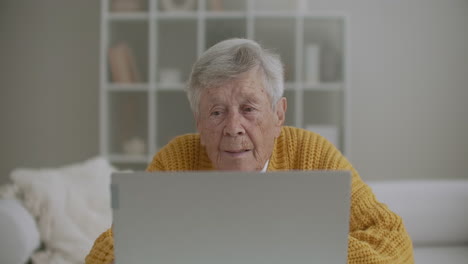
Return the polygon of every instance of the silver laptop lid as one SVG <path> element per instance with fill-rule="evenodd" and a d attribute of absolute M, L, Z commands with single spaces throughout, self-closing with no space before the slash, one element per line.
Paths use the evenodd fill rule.
<path fill-rule="evenodd" d="M 215 172 L 196 172 L 116 173 L 112 175 L 113 226 L 115 246 L 115 259 L 117 264 L 139 263 L 190 264 L 264 264 L 346 263 L 348 237 L 350 198 L 350 173 L 345 171 L 288 171 L 267 173 Z"/>

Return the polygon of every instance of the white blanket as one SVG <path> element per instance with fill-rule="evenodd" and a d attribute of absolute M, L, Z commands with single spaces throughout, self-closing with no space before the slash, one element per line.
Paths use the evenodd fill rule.
<path fill-rule="evenodd" d="M 36 253 L 32 256 L 33 264 L 67 264 L 84 263 L 84 259 L 98 236 L 111 226 L 112 218 L 110 204 L 110 174 L 114 170 L 106 159 L 98 157 L 82 163 L 54 169 L 41 169 L 37 170 L 27 169 L 17 169 L 12 172 L 11 178 L 22 197 L 24 205 L 32 215 L 36 217 L 41 239 L 45 245 L 45 249 Z"/>

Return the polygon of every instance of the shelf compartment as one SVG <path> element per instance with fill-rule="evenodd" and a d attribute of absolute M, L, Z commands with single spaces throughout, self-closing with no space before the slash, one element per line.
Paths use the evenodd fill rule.
<path fill-rule="evenodd" d="M 108 153 L 137 157 L 142 156 L 147 156 L 148 146 L 148 92 L 114 92 L 109 95 L 108 121 L 109 123 Z"/>
<path fill-rule="evenodd" d="M 122 91 L 131 92 L 145 92 L 149 90 L 149 85 L 146 83 L 128 83 L 130 84 L 122 83 L 109 83 L 111 84 L 107 84 L 107 90 L 113 92 L 124 92 Z"/>
<path fill-rule="evenodd" d="M 149 19 L 149 14 L 144 12 L 128 12 L 124 13 L 110 13 L 108 17 L 110 21 L 144 21 Z"/>
<path fill-rule="evenodd" d="M 339 17 L 306 17 L 304 21 L 303 68 L 303 82 L 343 82 L 344 78 L 343 70 L 344 66 L 344 19 Z"/>
<path fill-rule="evenodd" d="M 296 11 L 298 8 L 298 0 L 287 0 L 289 1 L 281 0 L 252 0 L 253 2 L 253 9 L 256 11 L 282 11 L 280 12 L 289 11 Z"/>
<path fill-rule="evenodd" d="M 195 122 L 185 91 L 158 91 L 156 95 L 156 105 L 157 109 L 156 120 L 156 126 L 157 133 L 156 142 L 157 148 L 161 148 L 174 138 L 179 135 L 196 132 L 196 127 Z"/>
<path fill-rule="evenodd" d="M 209 12 L 205 13 L 205 17 L 209 19 L 246 19 L 247 15 L 245 12 L 237 12 L 233 11 L 231 12 Z"/>
<path fill-rule="evenodd" d="M 161 13 L 181 13 L 196 12 L 198 9 L 199 4 L 199 0 L 177 0 L 179 1 L 173 0 L 157 0 L 158 7 L 158 11 Z"/>
<path fill-rule="evenodd" d="M 219 12 L 224 13 L 240 11 L 246 11 L 247 7 L 246 0 L 238 0 L 234 1 L 230 0 L 206 0 L 206 11 L 211 12 Z"/>
<path fill-rule="evenodd" d="M 253 16 L 259 18 L 296 18 L 299 14 L 295 11 L 255 11 L 257 12 L 253 12 Z"/>
<path fill-rule="evenodd" d="M 296 91 L 290 90 L 286 90 L 288 91 L 285 91 L 283 96 L 286 97 L 287 101 L 287 106 L 286 113 L 285 124 L 283 125 L 290 126 L 295 126 L 295 95 Z"/>
<path fill-rule="evenodd" d="M 160 12 L 156 13 L 154 17 L 159 20 L 171 20 L 190 19 L 197 19 L 198 15 L 196 12 L 185 12 L 181 11 L 179 12 Z"/>
<path fill-rule="evenodd" d="M 209 18 L 206 22 L 206 37 L 205 41 L 206 45 L 206 49 L 210 48 L 210 47 L 219 42 L 231 38 L 246 38 L 246 19 L 231 18 L 227 18 L 219 19 Z"/>
<path fill-rule="evenodd" d="M 148 0 L 135 0 L 131 1 L 125 0 L 110 0 L 108 1 L 109 5 L 108 7 L 109 13 L 121 14 L 122 13 L 140 13 L 147 12 L 148 10 L 149 5 Z"/>
<path fill-rule="evenodd" d="M 323 91 L 329 91 L 333 92 L 335 91 L 339 91 L 343 90 L 343 83 L 339 82 L 325 82 L 323 83 L 305 83 L 303 84 L 303 88 L 304 90 Z"/>
<path fill-rule="evenodd" d="M 288 101 L 285 124 L 305 128 L 309 125 L 319 128 L 336 128 L 340 142 L 338 147 L 344 146 L 346 126 L 344 104 L 346 100 L 345 51 L 346 15 L 332 12 L 314 11 L 309 3 L 309 11 L 303 6 L 308 0 L 235 0 L 194 0 L 192 7 L 185 9 L 173 9 L 163 8 L 163 0 L 142 0 L 143 8 L 136 10 L 125 10 L 117 12 L 110 11 L 110 3 L 114 0 L 102 0 L 107 5 L 100 11 L 103 19 L 102 30 L 104 48 L 108 48 L 124 40 L 134 53 L 135 61 L 140 74 L 139 81 L 120 83 L 112 82 L 108 56 L 101 66 L 104 79 L 100 86 L 104 93 L 103 129 L 107 133 L 101 136 L 102 153 L 106 155 L 121 169 L 144 170 L 155 153 L 173 138 L 182 134 L 196 132 L 195 122 L 184 91 L 193 63 L 203 50 L 226 38 L 251 36 L 263 46 L 280 54 L 286 70 L 284 95 Z M 308 80 L 305 60 L 306 48 L 310 44 L 317 44 L 321 49 L 319 65 L 319 76 L 316 81 Z M 133 155 L 125 154 L 122 143 L 134 137 L 143 138 L 146 150 L 141 154 Z M 127 101 L 136 100 L 136 110 L 125 110 Z M 173 3 L 182 4 L 184 0 L 180 1 L 168 0 Z M 125 118 L 125 114 L 133 118 Z"/>
<path fill-rule="evenodd" d="M 179 20 L 159 20 L 157 24 L 159 36 L 164 36 L 157 39 L 157 69 L 158 73 L 155 80 L 160 83 L 173 83 L 186 82 L 191 71 L 191 67 L 197 57 L 197 19 L 181 19 Z"/>
<path fill-rule="evenodd" d="M 295 51 L 296 49 L 294 40 L 296 39 L 295 28 L 296 22 L 295 18 L 286 18 L 282 17 L 276 18 L 271 18 L 255 18 L 254 35 L 256 40 L 264 47 L 280 54 L 282 61 L 285 66 L 285 82 L 295 82 Z"/>
<path fill-rule="evenodd" d="M 157 90 L 160 91 L 167 91 L 165 92 L 174 91 L 184 91 L 184 90 L 186 87 L 186 83 L 179 82 L 175 82 L 173 83 L 158 83 L 157 86 Z"/>
<path fill-rule="evenodd" d="M 293 82 L 285 82 L 284 87 L 285 91 L 296 90 L 296 84 Z"/>
<path fill-rule="evenodd" d="M 314 91 L 310 90 L 308 91 L 304 91 L 304 121 L 302 127 L 306 128 L 312 126 L 324 127 L 329 128 L 334 127 L 337 131 L 337 148 L 342 149 L 343 135 L 342 131 L 344 122 L 343 91 L 335 91 L 331 92 L 325 91 Z"/>
<path fill-rule="evenodd" d="M 148 82 L 148 21 L 131 21 L 110 21 L 109 42 L 107 48 L 107 59 L 108 71 L 107 79 L 109 83 L 133 83 Z"/>

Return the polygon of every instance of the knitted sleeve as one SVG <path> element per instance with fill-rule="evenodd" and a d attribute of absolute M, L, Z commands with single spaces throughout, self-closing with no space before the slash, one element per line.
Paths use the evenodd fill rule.
<path fill-rule="evenodd" d="M 114 244 L 112 232 L 111 227 L 97 238 L 89 254 L 85 259 L 85 264 L 110 264 L 114 259 Z"/>
<path fill-rule="evenodd" d="M 342 154 L 332 146 L 322 149 L 327 153 L 325 163 L 328 168 L 343 170 L 348 170 L 352 172 L 351 208 L 350 217 L 350 227 L 348 239 L 348 264 L 359 264 L 363 263 L 370 264 L 381 264 L 385 263 L 398 264 L 414 263 L 413 256 L 413 249 L 411 240 L 405 229 L 402 218 L 393 212 L 384 204 L 378 202 L 370 187 L 364 183 L 357 172 Z"/>
<path fill-rule="evenodd" d="M 348 263 L 390 263 L 395 264 L 402 263 L 414 263 L 412 243 L 410 238 L 406 231 L 401 217 L 394 213 L 384 204 L 378 202 L 370 187 L 365 184 L 354 169 L 352 169 L 353 177 L 352 183 L 353 187 L 351 201 L 350 224 L 350 228 L 348 248 Z"/>

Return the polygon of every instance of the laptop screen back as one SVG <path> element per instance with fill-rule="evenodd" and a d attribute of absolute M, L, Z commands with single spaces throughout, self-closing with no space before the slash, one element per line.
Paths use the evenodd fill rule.
<path fill-rule="evenodd" d="M 350 173 L 345 171 L 286 171 L 267 173 L 223 172 L 158 172 L 116 173 L 112 175 L 113 226 L 115 246 L 115 263 L 214 264 L 264 264 L 346 263 L 347 255 L 350 197 Z"/>

